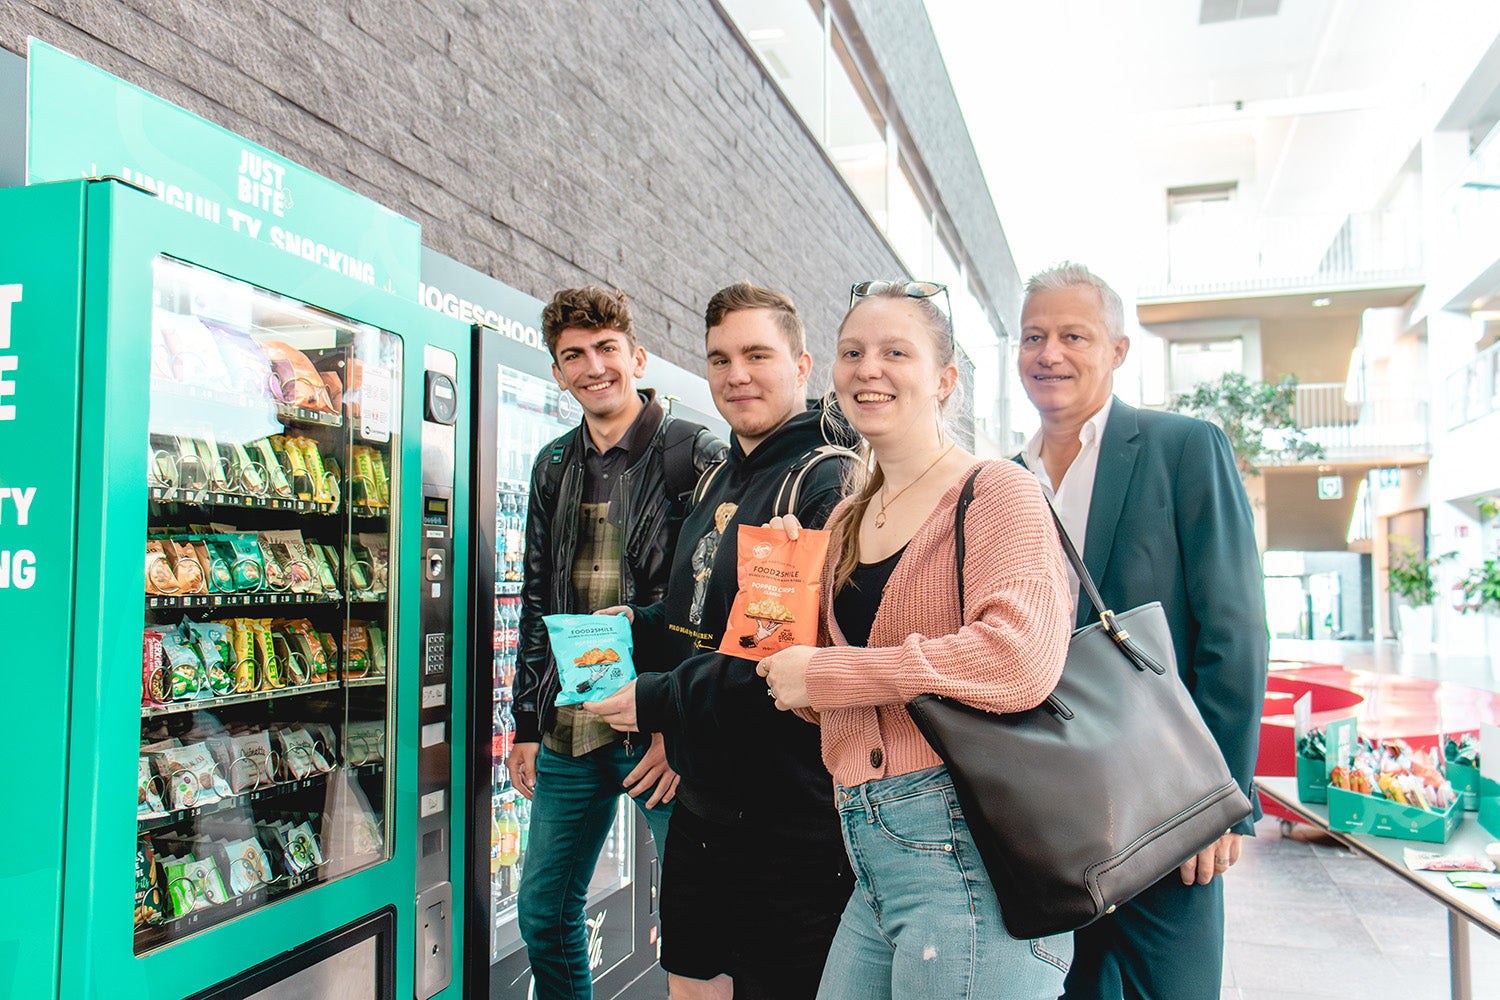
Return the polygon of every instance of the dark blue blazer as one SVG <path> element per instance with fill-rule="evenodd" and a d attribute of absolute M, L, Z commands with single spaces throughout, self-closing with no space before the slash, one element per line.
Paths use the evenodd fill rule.
<path fill-rule="evenodd" d="M 1134 408 L 1115 399 L 1103 432 L 1085 539 L 1084 562 L 1110 609 L 1119 612 L 1154 601 L 1161 602 L 1171 627 L 1179 672 L 1240 786 L 1262 814 L 1252 787 L 1269 656 L 1263 581 L 1251 510 L 1226 435 L 1214 424 L 1181 415 Z M 1086 596 L 1080 596 L 1079 626 L 1096 617 Z M 1232 832 L 1253 834 L 1253 819 L 1247 819 Z"/>

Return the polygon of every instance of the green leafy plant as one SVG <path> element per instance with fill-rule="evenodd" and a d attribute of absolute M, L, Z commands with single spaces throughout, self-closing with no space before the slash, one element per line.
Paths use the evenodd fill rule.
<path fill-rule="evenodd" d="M 1389 589 L 1413 607 L 1420 607 L 1432 605 L 1436 597 L 1436 584 L 1433 572 L 1438 565 L 1454 556 L 1451 552 L 1425 560 L 1415 552 L 1410 550 L 1392 554 L 1388 568 Z"/>
<path fill-rule="evenodd" d="M 1500 559 L 1491 558 L 1486 560 L 1479 566 L 1472 569 L 1462 583 L 1466 603 L 1462 610 L 1467 613 L 1488 611 L 1500 614 Z"/>
<path fill-rule="evenodd" d="M 1287 375 L 1275 383 L 1253 381 L 1240 372 L 1229 372 L 1217 379 L 1201 383 L 1189 392 L 1175 397 L 1168 408 L 1179 412 L 1209 420 L 1222 428 L 1228 437 L 1242 478 L 1260 474 L 1261 465 L 1292 464 L 1306 459 L 1323 457 L 1323 449 L 1309 438 L 1294 416 L 1298 380 L 1295 375 Z M 1268 446 L 1268 430 L 1272 439 L 1279 439 L 1279 446 Z"/>

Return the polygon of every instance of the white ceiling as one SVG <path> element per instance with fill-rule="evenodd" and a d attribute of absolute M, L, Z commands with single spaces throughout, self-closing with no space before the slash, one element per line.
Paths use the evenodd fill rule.
<path fill-rule="evenodd" d="M 1023 274 L 1064 258 L 1082 259 L 1113 280 L 1124 294 L 1142 277 L 1134 233 L 1163 224 L 1165 188 L 1237 180 L 1241 198 L 1264 216 L 1340 215 L 1369 208 L 1387 189 L 1423 134 L 1433 127 L 1500 30 L 1500 4 L 1490 0 L 1281 0 L 1274 15 L 1200 25 L 1201 0 L 925 0 L 999 212 Z"/>

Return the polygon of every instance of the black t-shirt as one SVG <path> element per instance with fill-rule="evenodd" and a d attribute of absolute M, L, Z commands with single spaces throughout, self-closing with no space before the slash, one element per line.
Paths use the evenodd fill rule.
<path fill-rule="evenodd" d="M 858 563 L 844 587 L 836 593 L 833 602 L 833 609 L 838 625 L 850 646 L 867 647 L 870 633 L 886 586 L 907 546 L 903 547 L 882 561 L 871 563 Z"/>

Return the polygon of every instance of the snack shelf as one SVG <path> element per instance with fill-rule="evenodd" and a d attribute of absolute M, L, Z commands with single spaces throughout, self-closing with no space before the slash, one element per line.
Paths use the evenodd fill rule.
<path fill-rule="evenodd" d="M 154 816 L 143 816 L 138 818 L 138 828 L 141 833 L 177 825 L 184 822 L 228 810 L 243 808 L 274 797 L 318 787 L 319 782 L 338 768 L 332 768 L 328 771 L 321 771 L 309 777 L 287 781 L 272 782 L 242 793 L 232 794 L 212 803 L 175 810 Z"/>
<path fill-rule="evenodd" d="M 184 401 L 212 404 L 244 412 L 274 413 L 284 424 L 288 422 L 341 428 L 344 421 L 341 413 L 332 413 L 274 400 L 265 392 L 248 393 L 198 386 L 153 376 L 151 384 L 152 395 Z"/>
<path fill-rule="evenodd" d="M 149 499 L 154 502 L 181 503 L 199 506 L 220 506 L 247 509 L 277 510 L 299 513 L 335 514 L 341 509 L 337 503 L 274 497 L 259 497 L 218 490 L 195 490 L 178 487 L 154 486 L 149 489 Z M 372 516 L 360 514 L 360 507 L 356 505 L 355 516 Z"/>
<path fill-rule="evenodd" d="M 151 396 L 184 401 L 214 404 L 249 414 L 260 413 L 268 415 L 273 412 L 272 399 L 264 392 L 249 393 L 207 388 L 154 376 L 151 380 L 150 389 Z M 277 404 L 277 408 L 286 404 Z"/>
<path fill-rule="evenodd" d="M 386 684 L 388 679 L 384 673 L 360 677 L 350 678 L 343 682 L 345 686 L 352 688 L 357 687 L 377 687 Z"/>
<path fill-rule="evenodd" d="M 281 687 L 215 697 L 192 699 L 160 705 L 142 706 L 142 717 L 147 718 L 203 710 L 210 710 L 237 705 L 333 690 L 340 687 L 339 681 L 328 681 Z M 352 680 L 348 685 L 355 686 Z"/>
<path fill-rule="evenodd" d="M 494 592 L 496 596 L 509 596 L 520 595 L 522 588 L 522 583 L 517 581 L 504 581 L 496 580 Z"/>
<path fill-rule="evenodd" d="M 135 932 L 136 954 L 144 954 L 197 930 L 232 919 L 246 912 L 266 905 L 275 895 L 265 883 L 223 902 L 173 918 L 165 919 L 155 925 L 138 928 Z M 304 872 L 303 876 L 316 872 Z"/>
<path fill-rule="evenodd" d="M 271 593 L 237 594 L 146 595 L 146 608 L 150 610 L 171 609 L 200 609 L 274 607 L 294 605 L 333 606 L 340 602 L 336 599 L 323 594 Z"/>
<path fill-rule="evenodd" d="M 383 521 L 390 517 L 390 507 L 374 506 L 356 503 L 351 505 L 351 513 L 355 518 L 376 519 Z"/>

